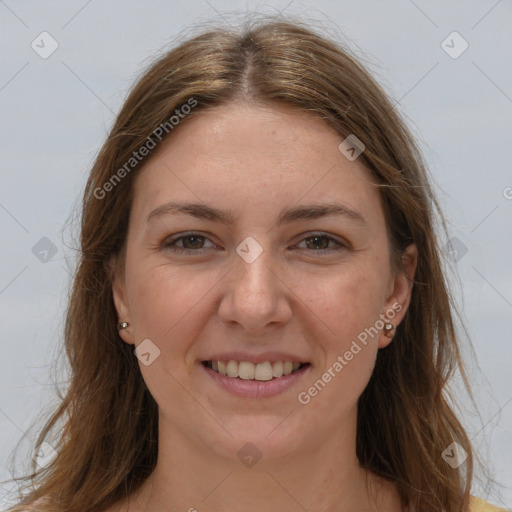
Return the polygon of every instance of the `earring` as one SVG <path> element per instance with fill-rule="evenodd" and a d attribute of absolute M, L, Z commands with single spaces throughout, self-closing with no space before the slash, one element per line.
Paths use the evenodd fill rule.
<path fill-rule="evenodd" d="M 122 322 L 118 324 L 118 330 L 120 331 L 128 327 L 129 324 L 126 322 Z"/>
<path fill-rule="evenodd" d="M 388 338 L 393 338 L 395 334 L 395 327 L 394 325 L 390 323 L 386 323 L 384 326 L 384 332 L 385 336 L 390 337 Z"/>

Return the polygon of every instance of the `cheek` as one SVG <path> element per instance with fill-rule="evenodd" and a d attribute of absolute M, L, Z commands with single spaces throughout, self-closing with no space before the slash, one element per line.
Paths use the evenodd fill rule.
<path fill-rule="evenodd" d="M 133 268 L 131 274 L 132 278 L 129 284 L 130 306 L 136 339 L 136 343 L 149 337 L 162 351 L 176 353 L 185 351 L 202 329 L 203 320 L 208 304 L 209 293 L 212 293 L 219 280 L 217 273 L 206 272 L 202 273 L 196 272 L 192 275 L 190 271 L 163 264 L 154 266 L 146 265 L 139 265 Z"/>
<path fill-rule="evenodd" d="M 147 366 L 139 362 L 139 367 L 144 380 L 151 394 L 159 406 L 160 414 L 170 417 L 172 422 L 182 423 L 185 429 L 190 428 L 190 417 L 198 412 L 196 400 L 191 400 L 190 377 L 196 363 L 193 346 L 205 334 L 207 321 L 215 314 L 214 302 L 215 290 L 225 272 L 191 270 L 167 264 L 150 265 L 149 261 L 145 266 L 140 264 L 132 268 L 129 290 L 131 298 L 130 303 L 136 343 L 149 338 L 158 348 L 161 354 L 151 365 Z"/>
<path fill-rule="evenodd" d="M 316 288 L 314 294 L 309 297 L 309 302 L 313 311 L 321 313 L 322 318 L 331 331 L 329 338 L 334 349 L 342 349 L 367 328 L 373 326 L 381 313 L 384 295 L 384 283 L 381 275 L 370 268 L 362 268 L 358 270 L 353 269 L 344 271 L 340 270 L 337 276 L 329 279 L 322 288 Z"/>
<path fill-rule="evenodd" d="M 353 270 L 341 274 L 322 289 L 315 288 L 316 306 L 313 294 L 308 298 L 311 308 L 323 322 L 313 320 L 315 327 L 316 339 L 321 341 L 324 359 L 316 370 L 311 380 L 305 384 L 301 398 L 310 400 L 307 406 L 315 417 L 321 418 L 325 425 L 319 425 L 318 428 L 337 428 L 338 423 L 347 411 L 355 407 L 359 398 L 366 387 L 373 371 L 378 350 L 378 342 L 380 331 L 376 326 L 382 308 L 383 284 L 382 277 L 368 269 L 357 273 Z M 325 337 L 325 330 L 319 326 L 324 323 L 329 326 L 330 333 Z"/>
<path fill-rule="evenodd" d="M 188 357 L 190 349 L 204 327 L 200 315 L 205 303 L 201 300 L 212 286 L 207 279 L 192 279 L 179 269 L 172 269 L 164 264 L 143 269 L 139 266 L 136 272 L 132 274 L 130 303 L 136 344 L 148 339 L 158 347 L 159 355 L 148 367 L 139 361 L 139 367 L 150 392 L 160 406 L 169 402 L 169 396 L 173 397 L 174 402 L 186 403 L 190 398 L 179 383 L 186 382 L 193 363 Z"/>

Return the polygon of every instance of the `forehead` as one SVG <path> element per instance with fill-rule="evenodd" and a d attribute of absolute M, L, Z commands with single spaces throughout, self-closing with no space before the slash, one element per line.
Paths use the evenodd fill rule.
<path fill-rule="evenodd" d="M 370 172 L 357 162 L 348 160 L 337 148 L 344 138 L 316 115 L 284 106 L 233 104 L 205 110 L 188 120 L 159 147 L 157 152 L 136 178 L 133 210 L 142 215 L 173 199 L 187 200 L 212 204 L 217 207 L 238 211 L 251 209 L 262 213 L 303 202 L 343 200 L 346 205 L 358 209 L 365 216 L 379 215 L 380 205 L 379 195 Z"/>

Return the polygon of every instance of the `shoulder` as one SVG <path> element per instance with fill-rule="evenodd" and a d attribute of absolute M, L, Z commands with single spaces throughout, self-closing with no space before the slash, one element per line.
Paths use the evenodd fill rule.
<path fill-rule="evenodd" d="M 498 512 L 505 511 L 508 509 L 501 508 L 494 505 L 482 499 L 475 496 L 471 496 L 470 512 Z"/>

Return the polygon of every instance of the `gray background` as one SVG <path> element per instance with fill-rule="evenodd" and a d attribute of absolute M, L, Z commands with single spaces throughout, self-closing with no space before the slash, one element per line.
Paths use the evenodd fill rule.
<path fill-rule="evenodd" d="M 2 156 L 0 176 L 0 316 L 1 334 L 0 383 L 0 480 L 10 478 L 11 454 L 20 440 L 21 470 L 25 465 L 38 428 L 30 428 L 42 410 L 47 412 L 58 402 L 51 376 L 64 383 L 66 367 L 52 365 L 57 356 L 62 357 L 60 345 L 70 274 L 75 256 L 72 227 L 76 227 L 76 207 L 89 168 L 133 80 L 159 49 L 175 41 L 177 34 L 196 23 L 211 20 L 237 21 L 232 12 L 250 10 L 303 16 L 348 41 L 394 99 L 420 141 L 448 219 L 453 251 L 445 254 L 461 278 L 453 284 L 474 349 L 463 340 L 479 414 L 460 391 L 460 378 L 454 381 L 454 394 L 459 401 L 461 418 L 496 482 L 476 481 L 473 493 L 512 508 L 512 390 L 509 365 L 512 359 L 512 270 L 510 265 L 512 205 L 512 35 L 512 4 L 511 0 L 453 1 L 400 0 L 392 1 L 277 1 L 269 3 L 204 0 L 138 2 L 113 0 L 104 2 L 79 0 L 56 2 L 0 0 L 0 97 Z M 47 58 L 42 58 L 30 45 L 44 30 L 50 33 L 60 46 Z M 455 59 L 465 42 L 454 35 L 441 44 L 455 30 L 470 46 Z M 0 484 L 0 501 L 12 486 Z"/>

